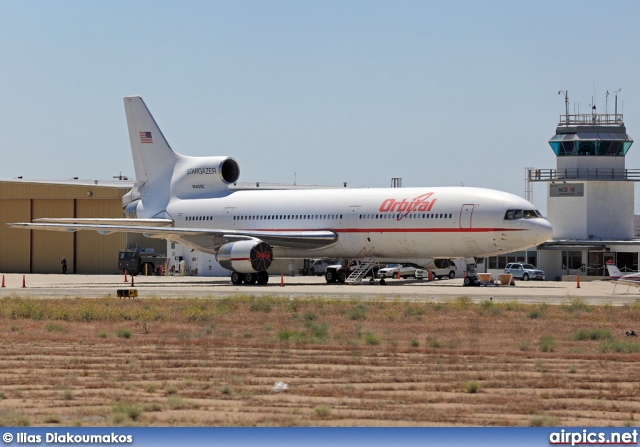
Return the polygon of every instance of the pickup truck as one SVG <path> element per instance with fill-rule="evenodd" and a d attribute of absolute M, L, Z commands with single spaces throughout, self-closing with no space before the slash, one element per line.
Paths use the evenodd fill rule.
<path fill-rule="evenodd" d="M 338 261 L 334 260 L 315 259 L 311 261 L 309 274 L 314 275 L 321 276 L 325 274 L 327 267 L 338 264 Z"/>

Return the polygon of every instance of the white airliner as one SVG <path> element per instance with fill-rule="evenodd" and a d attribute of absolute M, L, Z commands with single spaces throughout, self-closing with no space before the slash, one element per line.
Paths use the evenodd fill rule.
<path fill-rule="evenodd" d="M 511 194 L 489 189 L 467 187 L 275 190 L 230 191 L 229 187 L 238 180 L 240 171 L 237 161 L 227 156 L 189 157 L 172 151 L 141 97 L 125 97 L 124 101 L 136 178 L 135 187 L 123 197 L 124 219 L 38 219 L 31 223 L 13 223 L 12 227 L 64 231 L 93 230 L 105 234 L 116 232 L 138 232 L 150 237 L 170 240 L 202 252 L 215 254 L 220 265 L 231 271 L 232 283 L 267 284 L 268 269 L 274 258 L 339 258 L 374 257 L 379 261 L 413 262 L 426 267 L 437 258 L 477 258 L 524 249 L 546 241 L 552 237 L 552 228 L 530 202 Z M 473 270 L 464 283 L 473 284 Z"/>

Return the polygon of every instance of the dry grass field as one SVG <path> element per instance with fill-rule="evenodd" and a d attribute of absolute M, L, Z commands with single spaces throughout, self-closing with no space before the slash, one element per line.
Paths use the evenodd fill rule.
<path fill-rule="evenodd" d="M 11 297 L 0 299 L 0 425 L 157 426 L 537 426 L 546 425 L 609 426 L 636 425 L 640 414 L 640 342 L 624 335 L 627 329 L 640 329 L 640 305 L 591 307 L 577 298 L 560 305 L 528 305 L 488 301 L 475 305 L 462 296 L 447 303 L 411 303 L 400 301 L 342 301 L 320 298 L 301 300 L 244 296 L 224 299 L 42 299 Z M 288 385 L 288 391 L 272 392 L 273 385 L 280 380 Z"/>

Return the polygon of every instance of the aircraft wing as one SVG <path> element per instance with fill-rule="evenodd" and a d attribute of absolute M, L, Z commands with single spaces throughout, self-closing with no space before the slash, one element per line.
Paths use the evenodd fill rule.
<path fill-rule="evenodd" d="M 98 224 L 93 222 L 101 220 L 101 219 L 61 219 L 47 219 L 44 223 L 42 218 L 35 222 L 25 223 L 8 223 L 13 228 L 70 232 L 85 230 L 92 230 L 104 235 L 120 232 L 142 233 L 147 237 L 165 239 L 180 243 L 185 242 L 205 248 L 214 250 L 224 243 L 241 240 L 258 239 L 277 247 L 298 248 L 318 248 L 330 245 L 337 241 L 337 234 L 331 231 L 324 230 L 268 231 L 236 230 L 201 228 L 179 228 L 168 226 L 162 227 L 157 225 L 169 225 L 173 223 L 170 219 L 102 219 L 105 222 L 118 222 L 117 224 L 111 223 Z M 83 220 L 91 223 L 78 223 Z"/>
<path fill-rule="evenodd" d="M 169 219 L 154 218 L 142 219 L 120 218 L 39 218 L 32 221 L 38 223 L 74 224 L 84 224 L 105 225 L 103 224 L 130 226 L 147 226 L 152 227 L 169 226 L 173 226 L 173 220 Z"/>

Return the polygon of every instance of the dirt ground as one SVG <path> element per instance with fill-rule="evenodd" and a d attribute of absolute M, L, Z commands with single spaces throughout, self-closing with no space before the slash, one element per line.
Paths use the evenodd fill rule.
<path fill-rule="evenodd" d="M 0 299 L 0 425 L 272 426 L 609 426 L 636 425 L 640 406 L 640 342 L 624 333 L 631 328 L 640 334 L 640 304 L 591 306 L 578 299 L 558 305 L 481 302 L 477 304 L 461 297 L 446 303 L 409 303 L 401 301 L 334 301 L 322 298 L 298 300 L 246 296 L 226 299 L 45 299 L 11 297 Z M 273 391 L 275 382 L 286 382 L 287 391 Z"/>

